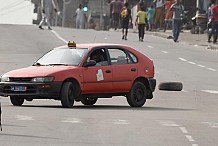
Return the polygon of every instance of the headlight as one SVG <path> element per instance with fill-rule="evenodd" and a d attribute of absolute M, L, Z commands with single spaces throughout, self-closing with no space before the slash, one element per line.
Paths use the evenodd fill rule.
<path fill-rule="evenodd" d="M 38 78 L 34 78 L 30 81 L 33 82 L 40 82 L 38 83 L 52 82 L 54 79 L 54 77 L 36 77 Z"/>
<path fill-rule="evenodd" d="M 1 82 L 9 82 L 10 80 L 10 78 L 6 76 L 2 76 L 1 78 Z"/>

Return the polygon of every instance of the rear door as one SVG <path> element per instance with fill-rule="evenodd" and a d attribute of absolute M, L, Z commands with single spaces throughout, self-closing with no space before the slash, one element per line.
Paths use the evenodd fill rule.
<path fill-rule="evenodd" d="M 116 92 L 128 92 L 131 88 L 133 81 L 136 77 L 138 73 L 137 62 L 133 60 L 130 54 L 125 49 L 117 47 L 112 47 L 107 49 L 110 57 L 111 62 L 111 66 L 113 77 L 112 76 L 113 84 L 112 82 L 113 91 Z"/>

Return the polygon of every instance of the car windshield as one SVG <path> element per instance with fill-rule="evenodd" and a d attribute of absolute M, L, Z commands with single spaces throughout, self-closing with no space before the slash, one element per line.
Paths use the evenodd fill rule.
<path fill-rule="evenodd" d="M 66 48 L 63 48 L 59 49 L 54 49 L 50 51 L 47 53 L 34 63 L 34 65 L 70 65 L 75 66 L 79 65 L 84 57 L 87 53 L 88 49 L 86 48 L 80 48 L 72 49 Z"/>

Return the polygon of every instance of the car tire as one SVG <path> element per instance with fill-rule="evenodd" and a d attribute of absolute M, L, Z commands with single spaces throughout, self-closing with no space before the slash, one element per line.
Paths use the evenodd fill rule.
<path fill-rule="evenodd" d="M 72 82 L 64 82 L 62 87 L 60 96 L 61 100 L 62 107 L 66 108 L 70 108 L 73 107 L 74 103 L 74 91 L 75 93 L 74 89 L 73 84 Z"/>
<path fill-rule="evenodd" d="M 16 106 L 21 106 L 24 102 L 24 98 L 23 98 L 19 96 L 10 96 L 10 100 L 13 105 Z"/>
<path fill-rule="evenodd" d="M 159 90 L 174 91 L 181 91 L 183 88 L 183 84 L 180 82 L 162 82 L 164 83 L 160 83 L 158 89 L 159 87 Z"/>
<path fill-rule="evenodd" d="M 92 98 L 86 97 L 82 97 L 81 102 L 82 103 L 85 105 L 93 105 L 97 102 L 98 98 Z"/>
<path fill-rule="evenodd" d="M 127 100 L 128 104 L 132 107 L 141 107 L 145 104 L 147 97 L 147 90 L 144 84 L 138 81 L 134 83 L 130 91 L 127 95 Z"/>

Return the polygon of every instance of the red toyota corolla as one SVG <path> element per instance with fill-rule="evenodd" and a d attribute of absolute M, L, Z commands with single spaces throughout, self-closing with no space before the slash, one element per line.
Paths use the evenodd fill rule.
<path fill-rule="evenodd" d="M 118 44 L 77 44 L 69 42 L 68 45 L 55 48 L 51 50 L 36 61 L 32 66 L 11 71 L 2 75 L 0 85 L 0 96 L 10 96 L 11 103 L 16 106 L 21 106 L 24 102 L 24 100 L 31 101 L 34 99 L 51 99 L 60 100 L 63 107 L 69 108 L 73 106 L 75 101 L 80 101 L 85 105 L 94 105 L 97 101 L 98 98 L 109 98 L 113 96 L 125 96 L 128 102 L 131 107 L 139 107 L 143 106 L 147 99 L 152 99 L 156 84 L 156 80 L 154 78 L 154 68 L 153 61 L 147 57 L 131 47 Z"/>

